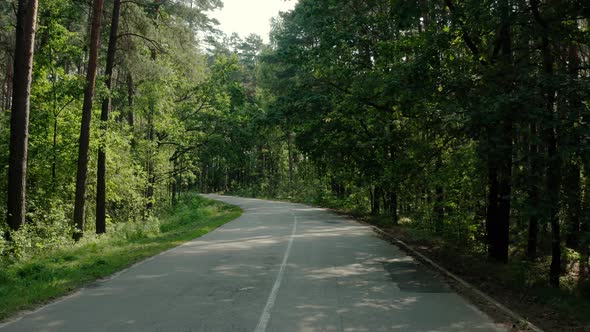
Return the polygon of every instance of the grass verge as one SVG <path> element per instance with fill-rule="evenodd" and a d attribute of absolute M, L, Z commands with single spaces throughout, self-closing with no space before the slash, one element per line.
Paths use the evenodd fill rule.
<path fill-rule="evenodd" d="M 139 223 L 121 224 L 108 234 L 100 236 L 89 236 L 73 246 L 59 249 L 30 259 L 3 267 L 0 271 L 0 320 L 5 319 L 22 310 L 26 310 L 55 298 L 65 295 L 80 287 L 98 279 L 112 274 L 139 261 L 203 235 L 236 218 L 242 213 L 240 208 L 194 195 L 189 195 L 185 200 L 170 210 L 163 212 L 160 218 L 151 220 L 147 223 Z"/>

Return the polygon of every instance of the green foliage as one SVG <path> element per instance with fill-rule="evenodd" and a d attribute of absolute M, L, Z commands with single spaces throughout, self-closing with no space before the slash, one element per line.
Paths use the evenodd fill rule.
<path fill-rule="evenodd" d="M 462 249 L 479 257 L 485 254 L 503 260 L 493 249 L 501 246 L 513 261 L 505 272 L 507 278 L 527 289 L 547 284 L 550 259 L 561 260 L 562 283 L 581 266 L 585 273 L 577 275 L 579 286 L 588 281 L 590 212 L 588 208 L 590 160 L 587 147 L 589 75 L 583 66 L 588 64 L 587 8 L 574 1 L 561 2 L 451 1 L 438 2 L 301 0 L 294 10 L 274 19 L 270 45 L 259 50 L 256 61 L 251 60 L 249 47 L 236 35 L 214 44 L 213 54 L 239 61 L 220 90 L 225 102 L 216 105 L 218 112 L 206 115 L 217 124 L 210 127 L 209 138 L 196 152 L 197 180 L 201 191 L 221 191 L 250 196 L 276 198 L 336 208 L 366 216 L 385 227 L 402 222 L 416 237 L 450 243 L 461 243 Z M 560 246 L 552 246 L 552 239 L 561 226 Z M 566 244 L 575 254 L 558 253 Z M 523 264 L 526 256 L 536 264 Z"/>
<path fill-rule="evenodd" d="M 124 2 L 122 13 L 112 91 L 99 78 L 92 122 L 97 123 L 102 98 L 111 98 L 112 116 L 105 128 L 92 127 L 90 174 L 96 173 L 96 153 L 100 145 L 107 151 L 107 194 L 108 236 L 119 241 L 149 241 L 172 230 L 171 224 L 158 223 L 155 216 L 173 206 L 177 209 L 175 225 L 187 225 L 207 215 L 207 206 L 195 212 L 181 209 L 184 193 L 192 190 L 284 199 L 337 208 L 367 217 L 385 227 L 403 222 L 417 238 L 462 244 L 464 250 L 480 255 L 501 246 L 501 254 L 509 252 L 516 267 L 505 274 L 527 288 L 548 282 L 546 275 L 531 283 L 531 275 L 554 258 L 553 276 L 567 281 L 575 265 L 559 264 L 558 258 L 588 269 L 590 252 L 590 151 L 587 139 L 590 134 L 590 80 L 588 74 L 588 6 L 575 1 L 552 2 L 489 0 L 484 1 L 300 0 L 294 10 L 274 19 L 269 46 L 258 36 L 224 36 L 211 30 L 213 21 L 204 13 L 221 5 L 219 0 L 160 2 Z M 10 261 L 26 261 L 48 249 L 69 246 L 77 151 L 87 40 L 87 3 L 68 0 L 41 3 L 31 102 L 27 225 L 14 235 L 13 243 L 0 238 L 0 253 Z M 7 164 L 8 117 L 0 117 L 0 163 Z M 0 75 L 9 76 L 11 49 L 3 46 L 0 53 Z M 13 45 L 13 25 L 0 24 L 0 45 Z M 94 218 L 95 180 L 90 176 L 87 218 Z M 0 4 L 0 22 L 14 22 L 13 13 L 8 5 Z M 550 243 L 560 226 L 563 235 L 556 247 Z M 7 108 L 6 89 L 1 91 L 0 107 Z M 90 235 L 82 243 L 95 244 L 101 239 Z M 578 276 L 579 285 L 586 284 L 589 272 Z M 567 255 L 558 253 L 564 244 L 571 248 Z M 539 264 L 520 264 L 525 256 Z M 6 198 L 0 197 L 1 216 Z M 206 44 L 195 36 L 205 34 Z M 94 231 L 90 221 L 86 234 Z M 108 34 L 103 32 L 103 49 Z"/>
<path fill-rule="evenodd" d="M 99 146 L 104 146 L 107 153 L 107 216 L 110 231 L 149 237 L 158 226 L 150 221 L 155 212 L 171 204 L 170 187 L 178 180 L 186 185 L 174 191 L 186 190 L 195 177 L 189 148 L 198 146 L 198 135 L 192 135 L 195 125 L 191 113 L 197 111 L 200 101 L 209 97 L 208 83 L 218 92 L 212 107 L 207 107 L 208 112 L 228 101 L 220 84 L 226 79 L 209 66 L 195 33 L 210 33 L 213 21 L 204 13 L 222 5 L 219 0 L 207 0 L 196 3 L 183 1 L 171 3 L 144 2 L 140 3 L 124 3 L 122 7 L 112 90 L 108 92 L 102 76 L 97 77 L 91 129 L 86 234 L 94 231 L 96 157 Z M 80 118 L 86 74 L 89 4 L 77 1 L 61 0 L 40 2 L 31 94 L 27 188 L 27 224 L 22 233 L 14 234 L 14 243 L 3 245 L 11 259 L 28 259 L 45 249 L 68 244 L 73 229 L 69 226 L 72 222 Z M 0 20 L 8 26 L 0 25 L 0 39 L 1 107 L 9 106 L 12 57 L 14 15 L 12 6 L 0 6 Z M 0 117 L 0 146 L 5 147 L 0 155 L 3 166 L 8 162 L 8 117 Z M 112 113 L 105 133 L 98 125 L 102 98 L 111 98 Z M 106 51 L 111 10 L 105 8 L 101 55 Z M 6 194 L 0 197 L 0 213 L 6 206 Z M 0 181 L 0 188 L 5 193 L 5 181 Z M 144 229 L 144 225 L 153 225 L 154 229 Z"/>
<path fill-rule="evenodd" d="M 51 250 L 71 246 L 72 242 L 71 236 L 72 232 L 72 227 L 67 218 L 65 218 L 61 202 L 52 202 L 49 209 L 29 214 L 30 222 L 25 224 L 22 228 L 17 231 L 10 231 L 6 228 L 0 230 L 2 233 L 9 232 L 11 241 L 0 240 L 0 253 L 4 253 L 0 257 L 0 265 L 4 261 L 26 260 Z"/>

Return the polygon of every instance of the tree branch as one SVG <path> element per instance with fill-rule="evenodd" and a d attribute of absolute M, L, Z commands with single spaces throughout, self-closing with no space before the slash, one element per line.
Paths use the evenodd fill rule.
<path fill-rule="evenodd" d="M 472 53 L 475 59 L 483 65 L 488 65 L 487 61 L 481 57 L 481 53 L 477 46 L 473 41 L 469 35 L 465 27 L 465 23 L 458 17 L 457 22 L 461 26 L 462 37 L 465 43 Z M 451 0 L 445 0 L 445 3 L 452 15 L 457 16 L 456 8 Z"/>
<path fill-rule="evenodd" d="M 137 37 L 144 40 L 148 42 L 161 53 L 166 53 L 165 49 L 163 48 L 161 44 L 154 40 L 139 34 L 128 32 L 127 33 L 123 33 L 118 35 L 117 38 L 126 37 L 126 36 Z"/>

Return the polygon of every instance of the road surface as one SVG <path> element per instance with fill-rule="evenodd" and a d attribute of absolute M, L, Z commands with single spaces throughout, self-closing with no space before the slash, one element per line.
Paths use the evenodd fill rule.
<path fill-rule="evenodd" d="M 1 331 L 282 331 L 504 331 L 425 268 L 394 246 L 376 237 L 370 228 L 324 210 L 298 204 L 211 195 L 206 196 L 240 206 L 245 210 L 241 217 L 202 237 L 143 262 L 107 280 L 100 281 L 74 294 L 0 326 Z"/>

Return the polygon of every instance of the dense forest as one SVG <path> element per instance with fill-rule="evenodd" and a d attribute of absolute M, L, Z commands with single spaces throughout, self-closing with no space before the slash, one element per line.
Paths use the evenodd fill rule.
<path fill-rule="evenodd" d="M 106 233 L 111 225 L 127 222 L 148 222 L 154 218 L 155 210 L 171 203 L 181 186 L 186 187 L 193 177 L 194 151 L 206 135 L 211 122 L 193 115 L 199 111 L 212 115 L 224 106 L 223 89 L 228 73 L 239 70 L 236 59 L 214 55 L 217 51 L 207 53 L 200 41 L 203 35 L 219 35 L 214 21 L 204 14 L 222 5 L 221 1 L 78 1 L 3 1 L 0 5 L 0 71 L 3 75 L 0 102 L 4 111 L 0 120 L 2 173 L 2 241 L 0 246 L 5 256 L 22 257 L 79 240 L 84 234 Z"/>
<path fill-rule="evenodd" d="M 227 192 L 243 195 L 289 199 L 358 211 L 423 230 L 501 263 L 517 260 L 540 262 L 546 266 L 546 283 L 558 288 L 564 279 L 586 289 L 590 278 L 590 2 L 579 0 L 417 0 L 300 0 L 294 10 L 273 19 L 269 45 L 258 36 L 223 36 L 206 13 L 223 5 L 221 0 L 60 0 L 54 1 L 12 0 L 0 2 L 0 105 L 4 111 L 0 117 L 1 202 L 0 251 L 5 263 L 77 241 L 91 234 L 109 233 L 122 223 L 153 223 L 159 209 L 175 203 L 184 191 Z"/>
<path fill-rule="evenodd" d="M 230 90 L 229 113 L 219 118 L 224 134 L 195 150 L 199 172 L 196 176 L 201 191 L 230 191 L 248 195 L 288 198 L 389 216 L 389 223 L 405 223 L 442 237 L 500 263 L 511 259 L 547 262 L 546 282 L 557 287 L 563 278 L 585 284 L 589 279 L 588 262 L 590 239 L 590 135 L 589 83 L 590 3 L 583 1 L 380 1 L 357 1 L 301 0 L 293 12 L 286 13 L 274 22 L 270 45 L 261 50 L 252 67 L 246 51 L 235 49 L 244 72 L 237 80 L 241 90 Z"/>

